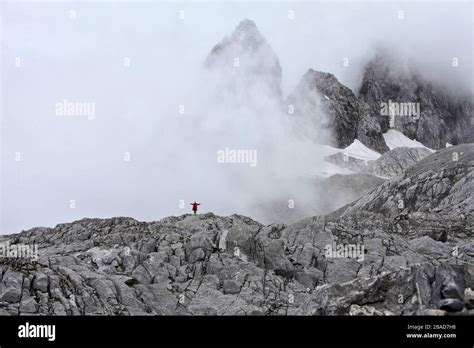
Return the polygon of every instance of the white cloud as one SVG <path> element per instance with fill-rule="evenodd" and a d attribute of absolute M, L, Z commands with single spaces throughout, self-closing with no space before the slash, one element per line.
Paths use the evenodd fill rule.
<path fill-rule="evenodd" d="M 201 72 L 202 63 L 213 46 L 232 31 L 242 18 L 252 18 L 279 58 L 283 73 L 282 87 L 284 96 L 288 95 L 309 68 L 331 72 L 352 88 L 356 88 L 360 77 L 362 64 L 371 56 L 374 43 L 381 41 L 422 63 L 420 67 L 434 78 L 470 87 L 472 77 L 472 43 L 470 6 L 469 2 L 409 3 L 321 2 L 291 4 L 282 2 L 240 3 L 189 2 L 184 4 L 165 2 L 4 3 L 2 15 L 5 99 L 2 105 L 2 156 L 3 178 L 2 197 L 3 233 L 11 233 L 38 225 L 51 225 L 84 217 L 101 217 L 125 215 L 147 220 L 189 212 L 179 208 L 179 200 L 202 202 L 201 209 L 219 214 L 239 213 L 252 215 L 254 205 L 260 201 L 274 198 L 287 200 L 287 194 L 303 195 L 308 187 L 293 178 L 307 177 L 313 167 L 322 165 L 318 152 L 303 140 L 294 137 L 287 119 L 276 110 L 257 115 L 255 104 L 233 107 L 225 101 L 216 101 L 213 96 L 215 81 Z M 258 164 L 256 168 L 218 165 L 215 150 L 226 147 L 258 149 Z M 95 119 L 57 117 L 54 106 L 63 99 L 95 103 Z M 461 62 L 457 70 L 450 66 L 453 56 Z M 397 19 L 399 5 L 403 6 L 404 20 Z M 21 162 L 14 161 L 16 151 L 21 153 Z M 70 199 L 77 201 L 74 210 L 69 207 Z M 21 67 L 15 67 L 15 58 L 21 58 Z M 343 58 L 349 58 L 349 67 L 343 67 Z M 287 18 L 290 10 L 294 11 L 294 20 Z M 179 10 L 184 10 L 184 20 L 179 18 Z M 124 153 L 129 153 L 130 161 L 124 161 Z M 179 105 L 184 105 L 184 114 L 179 113 Z"/>

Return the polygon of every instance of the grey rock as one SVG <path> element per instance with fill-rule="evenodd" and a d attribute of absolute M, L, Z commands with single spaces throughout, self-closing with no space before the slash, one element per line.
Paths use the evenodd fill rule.
<path fill-rule="evenodd" d="M 205 251 L 201 248 L 197 248 L 191 252 L 191 254 L 188 261 L 193 263 L 199 261 L 204 260 L 204 259 L 206 255 Z"/>
<path fill-rule="evenodd" d="M 317 269 L 311 268 L 308 270 L 300 270 L 295 272 L 295 279 L 300 283 L 306 288 L 313 289 L 323 280 L 324 276 L 323 272 Z"/>
<path fill-rule="evenodd" d="M 416 139 L 428 147 L 434 149 L 443 149 L 447 142 L 454 145 L 465 143 L 474 142 L 474 128 L 471 124 L 471 118 L 473 107 L 472 96 L 467 92 L 458 91 L 455 95 L 447 89 L 427 81 L 414 67 L 397 59 L 386 50 L 381 50 L 365 67 L 362 83 L 359 92 L 359 98 L 369 105 L 373 115 L 377 115 L 384 133 L 389 127 L 389 117 L 381 115 L 381 103 L 395 102 L 406 103 L 420 103 L 420 113 L 419 118 L 409 117 L 395 117 L 395 128 L 411 139 Z"/>
<path fill-rule="evenodd" d="M 444 310 L 434 309 L 425 309 L 420 313 L 421 315 L 434 316 L 446 316 L 447 314 L 448 313 Z"/>
<path fill-rule="evenodd" d="M 448 312 L 455 312 L 462 311 L 464 305 L 462 301 L 458 299 L 444 299 L 439 302 L 439 307 L 441 310 L 445 310 Z"/>
<path fill-rule="evenodd" d="M 340 167 L 348 169 L 354 172 L 360 173 L 364 172 L 370 174 L 369 170 L 369 166 L 375 161 L 371 160 L 364 160 L 351 156 L 347 156 L 343 153 L 337 153 L 323 157 L 325 161 L 335 164 Z"/>
<path fill-rule="evenodd" d="M 10 287 L 5 289 L 0 293 L 0 301 L 3 301 L 9 303 L 17 303 L 20 301 L 21 297 L 21 290 L 15 288 Z"/>
<path fill-rule="evenodd" d="M 374 307 L 366 305 L 362 306 L 356 305 L 358 304 L 352 304 L 350 308 L 349 315 L 354 316 L 380 316 L 384 315 L 383 313 L 375 309 Z"/>
<path fill-rule="evenodd" d="M 355 279 L 358 271 L 361 266 L 356 260 L 347 258 L 335 258 L 328 261 L 326 271 L 326 277 L 329 283 L 341 283 L 349 281 Z"/>
<path fill-rule="evenodd" d="M 32 314 L 37 312 L 38 308 L 38 306 L 34 298 L 30 297 L 23 296 L 23 297 L 21 300 L 19 309 L 21 313 L 27 313 Z"/>
<path fill-rule="evenodd" d="M 232 280 L 224 280 L 223 284 L 223 288 L 224 294 L 236 294 L 240 293 L 240 287 L 238 283 Z"/>
<path fill-rule="evenodd" d="M 427 236 L 423 236 L 412 240 L 409 242 L 411 249 L 421 254 L 427 255 L 433 257 L 440 257 L 444 256 L 448 254 L 450 250 L 447 246 L 440 242 L 438 242 Z"/>
<path fill-rule="evenodd" d="M 474 309 L 474 291 L 470 288 L 466 288 L 464 291 L 464 300 L 466 308 L 471 310 Z"/>
<path fill-rule="evenodd" d="M 444 286 L 441 291 L 441 294 L 443 298 L 450 298 L 462 300 L 463 298 L 463 290 L 459 285 L 454 282 L 450 282 Z"/>
<path fill-rule="evenodd" d="M 43 292 L 47 292 L 49 282 L 48 280 L 48 276 L 44 274 L 40 273 L 36 273 L 35 276 L 33 283 L 33 289 L 38 290 Z"/>
<path fill-rule="evenodd" d="M 370 174 L 387 178 L 395 177 L 403 173 L 406 169 L 432 154 L 432 152 L 425 148 L 418 148 L 398 147 L 385 153 L 375 161 L 369 161 L 367 166 L 363 167 L 361 171 Z"/>

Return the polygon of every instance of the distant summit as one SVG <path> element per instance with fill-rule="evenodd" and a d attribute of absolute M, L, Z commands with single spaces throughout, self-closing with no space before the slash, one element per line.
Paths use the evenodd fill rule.
<path fill-rule="evenodd" d="M 465 143 L 474 142 L 474 124 L 472 120 L 473 103 L 469 95 L 456 94 L 445 87 L 433 83 L 419 73 L 413 64 L 407 63 L 393 52 L 381 48 L 372 60 L 364 67 L 361 85 L 357 93 L 340 83 L 334 74 L 309 69 L 301 79 L 298 85 L 284 103 L 281 88 L 282 70 L 277 56 L 252 20 L 244 19 L 237 26 L 232 33 L 213 47 L 205 61 L 206 70 L 215 74 L 216 92 L 219 98 L 231 102 L 232 107 L 246 107 L 250 105 L 261 114 L 275 112 L 275 105 L 281 110 L 294 109 L 295 119 L 307 137 L 316 141 L 342 148 L 349 146 L 356 139 L 372 150 L 382 153 L 389 151 L 383 135 L 391 129 L 395 129 L 411 140 L 417 141 L 432 149 L 443 149 L 447 143 L 455 145 Z M 389 114 L 382 112 L 385 104 Z"/>
<path fill-rule="evenodd" d="M 239 23 L 230 36 L 223 39 L 221 43 L 216 44 L 212 49 L 206 61 L 207 65 L 215 64 L 217 60 L 225 54 L 229 52 L 243 54 L 241 53 L 257 51 L 264 46 L 268 46 L 265 48 L 270 48 L 254 22 L 248 19 L 245 19 Z"/>
<path fill-rule="evenodd" d="M 288 104 L 294 105 L 296 117 L 311 117 L 319 127 L 326 129 L 331 134 L 329 143 L 340 148 L 344 148 L 352 144 L 356 138 L 372 150 L 382 153 L 388 150 L 383 138 L 380 125 L 370 112 L 369 106 L 365 102 L 358 99 L 351 89 L 341 84 L 333 74 L 309 69 L 302 78 L 295 90 L 288 98 Z"/>
<path fill-rule="evenodd" d="M 232 34 L 230 40 L 234 42 L 241 42 L 242 46 L 250 49 L 258 49 L 260 45 L 267 43 L 264 38 L 259 31 L 255 23 L 248 19 L 244 19 L 246 20 L 241 21 Z"/>
<path fill-rule="evenodd" d="M 280 102 L 282 98 L 281 85 L 281 78 L 282 72 L 278 58 L 263 36 L 258 29 L 255 23 L 249 19 L 245 19 L 239 23 L 230 36 L 226 37 L 219 43 L 214 46 L 205 61 L 205 65 L 209 70 L 223 74 L 224 80 L 224 87 L 235 91 L 244 93 L 249 97 L 259 97 L 276 98 Z"/>

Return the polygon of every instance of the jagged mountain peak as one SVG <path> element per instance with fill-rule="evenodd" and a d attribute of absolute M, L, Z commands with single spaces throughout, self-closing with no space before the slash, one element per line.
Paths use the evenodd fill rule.
<path fill-rule="evenodd" d="M 244 19 L 239 23 L 230 36 L 225 37 L 222 41 L 214 46 L 205 61 L 205 65 L 208 69 L 219 73 L 223 79 L 224 86 L 220 86 L 220 89 L 242 92 L 250 98 L 256 95 L 263 95 L 275 100 L 280 103 L 282 98 L 281 85 L 282 70 L 277 56 L 252 20 Z"/>
<path fill-rule="evenodd" d="M 207 63 L 212 63 L 212 58 L 220 55 L 227 51 L 231 51 L 237 54 L 241 54 L 245 52 L 252 53 L 256 53 L 260 48 L 271 49 L 263 36 L 258 29 L 256 25 L 252 20 L 244 19 L 239 23 L 230 36 L 225 37 L 222 41 L 213 47 L 207 59 Z"/>
<path fill-rule="evenodd" d="M 257 38 L 262 38 L 263 40 L 263 37 L 259 31 L 257 26 L 254 21 L 253 21 L 249 19 L 243 19 L 238 25 L 235 29 L 231 37 L 244 39 Z"/>
<path fill-rule="evenodd" d="M 315 70 L 312 68 L 310 68 L 305 74 L 304 76 L 313 78 L 326 79 L 336 80 L 337 82 L 337 79 L 334 74 L 328 72 L 324 72 Z"/>
<path fill-rule="evenodd" d="M 210 56 L 217 55 L 223 50 L 227 47 L 234 45 L 239 47 L 242 51 L 254 51 L 259 49 L 263 45 L 268 45 L 265 39 L 258 29 L 254 21 L 247 19 L 243 19 L 234 30 L 230 36 L 224 38 L 221 43 L 216 44 L 211 51 Z"/>
<path fill-rule="evenodd" d="M 320 89 L 330 87 L 344 87 L 338 80 L 334 74 L 327 72 L 318 71 L 311 68 L 303 75 L 302 83 L 311 86 L 316 87 Z"/>
<path fill-rule="evenodd" d="M 351 89 L 339 82 L 334 74 L 309 69 L 303 76 L 296 88 L 288 98 L 288 103 L 294 105 L 297 116 L 316 120 L 317 127 L 322 127 L 329 132 L 329 144 L 342 148 L 349 146 L 356 138 L 371 149 L 382 153 L 388 150 L 383 138 L 380 125 L 370 112 L 368 105 L 358 99 Z M 325 116 L 321 119 L 321 109 Z"/>
<path fill-rule="evenodd" d="M 376 50 L 372 57 L 366 64 L 364 69 L 366 73 L 370 71 L 378 74 L 382 73 L 390 75 L 393 77 L 404 78 L 410 77 L 417 74 L 417 71 L 411 58 L 402 55 L 396 50 L 383 46 L 379 46 Z"/>
<path fill-rule="evenodd" d="M 246 18 L 241 21 L 237 27 L 236 30 L 257 30 L 257 27 L 254 21 Z"/>

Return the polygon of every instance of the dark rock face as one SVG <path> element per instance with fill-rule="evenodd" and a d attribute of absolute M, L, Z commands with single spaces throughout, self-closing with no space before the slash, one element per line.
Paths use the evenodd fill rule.
<path fill-rule="evenodd" d="M 130 218 L 85 219 L 51 228 L 35 228 L 16 235 L 2 236 L 1 242 L 35 244 L 39 246 L 39 260 L 4 258 L 0 265 L 0 315 L 39 314 L 68 315 L 292 315 L 409 315 L 413 314 L 444 315 L 470 314 L 474 300 L 474 256 L 472 200 L 474 145 L 464 145 L 450 148 L 429 156 L 406 170 L 404 174 L 384 183 L 353 203 L 330 215 L 307 218 L 291 225 L 280 224 L 265 226 L 247 217 L 236 215 L 221 217 L 211 214 L 169 217 L 156 222 L 140 222 Z M 392 202 L 404 198 L 406 208 L 392 207 Z M 461 153 L 455 164 L 451 159 L 454 152 Z"/>
<path fill-rule="evenodd" d="M 383 153 L 389 150 L 389 149 L 384 140 L 382 134 L 382 127 L 379 118 L 374 115 L 373 114 L 370 107 L 366 103 L 359 99 L 358 101 L 359 105 L 359 120 L 357 128 L 357 138 L 364 144 L 368 147 L 378 152 Z"/>
<path fill-rule="evenodd" d="M 437 304 L 433 300 L 432 294 L 437 295 L 437 289 L 429 283 L 434 279 L 446 277 L 451 272 L 458 272 L 464 276 L 470 277 L 465 271 L 457 269 L 454 262 L 448 261 L 444 266 L 440 266 L 435 263 L 428 262 L 406 266 L 394 272 L 385 272 L 376 277 L 366 278 L 359 278 L 353 281 L 337 285 L 332 285 L 317 288 L 299 309 L 298 314 L 307 315 L 417 315 L 444 315 L 454 312 L 460 313 L 464 307 L 462 301 L 454 299 L 442 300 Z M 406 301 L 403 306 L 396 305 L 401 301 Z"/>
<path fill-rule="evenodd" d="M 294 106 L 296 116 L 301 115 L 314 118 L 314 123 L 330 130 L 332 145 L 342 148 L 349 146 L 356 138 L 373 150 L 380 152 L 389 151 L 383 138 L 380 125 L 377 118 L 372 116 L 370 107 L 363 102 L 359 100 L 349 88 L 341 84 L 333 74 L 316 71 L 310 69 L 302 78 L 295 90 L 288 98 L 287 103 Z M 327 114 L 327 118 L 323 117 Z"/>
<path fill-rule="evenodd" d="M 474 124 L 472 120 L 472 113 L 473 109 L 472 96 L 452 96 L 444 88 L 434 85 L 427 81 L 416 72 L 406 68 L 401 68 L 393 58 L 382 52 L 366 65 L 358 97 L 370 106 L 373 115 L 377 117 L 382 127 L 382 132 L 386 132 L 389 128 L 389 117 L 381 115 L 381 103 L 395 102 L 402 103 L 419 103 L 421 113 L 419 118 L 407 117 L 395 117 L 394 128 L 402 132 L 411 139 L 416 139 L 428 147 L 434 149 L 443 149 L 447 142 L 455 145 L 463 143 L 474 142 Z"/>
<path fill-rule="evenodd" d="M 445 299 L 440 301 L 440 309 L 445 310 L 449 312 L 455 312 L 462 311 L 464 305 L 462 301 L 458 299 L 454 299 L 448 298 L 450 299 Z"/>
<path fill-rule="evenodd" d="M 219 86 L 235 95 L 243 95 L 247 97 L 272 99 L 281 102 L 282 98 L 281 85 L 281 77 L 282 73 L 278 58 L 264 38 L 253 21 L 246 19 L 241 22 L 230 36 L 225 38 L 222 42 L 214 46 L 205 61 L 205 66 L 211 71 L 217 72 L 223 84 Z"/>

